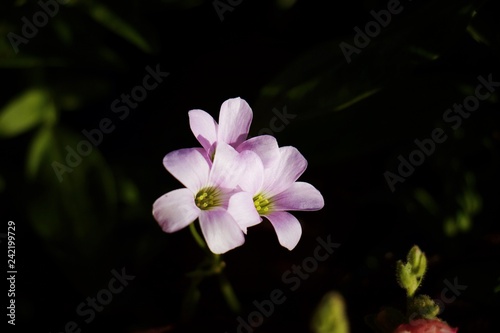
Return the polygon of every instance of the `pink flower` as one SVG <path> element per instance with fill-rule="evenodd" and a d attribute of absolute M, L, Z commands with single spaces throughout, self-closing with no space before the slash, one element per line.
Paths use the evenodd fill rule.
<path fill-rule="evenodd" d="M 246 160 L 258 158 L 254 152 L 248 151 L 240 154 L 224 142 L 220 142 L 213 163 L 201 148 L 192 148 L 176 150 L 166 155 L 163 161 L 165 168 L 186 187 L 169 192 L 157 199 L 153 205 L 153 215 L 164 231 L 168 233 L 175 232 L 187 226 L 198 218 L 202 232 L 209 248 L 213 252 L 218 254 L 226 252 L 244 243 L 244 234 L 239 223 L 227 210 L 229 201 L 236 192 L 238 183 L 242 175 L 242 166 L 246 165 Z M 258 214 L 254 211 L 253 218 L 258 218 Z M 239 210 L 235 207 L 234 211 L 240 214 Z"/>
<path fill-rule="evenodd" d="M 267 218 L 275 229 L 280 244 L 291 251 L 296 246 L 302 234 L 302 230 L 299 220 L 286 211 L 312 211 L 321 209 L 324 205 L 324 200 L 321 194 L 315 187 L 308 183 L 295 181 L 300 177 L 307 167 L 307 162 L 296 148 L 289 146 L 275 149 L 274 153 L 278 158 L 266 168 L 258 154 L 248 155 L 246 169 L 239 183 L 242 192 L 237 193 L 230 198 L 228 210 L 239 222 L 245 234 L 247 227 L 260 223 L 262 218 L 256 219 L 250 211 L 257 211 L 259 215 Z"/>
<path fill-rule="evenodd" d="M 262 215 L 270 221 L 276 232 L 281 245 L 291 250 L 295 247 L 301 236 L 302 231 L 299 221 L 287 211 L 300 210 L 318 210 L 324 206 L 323 196 L 310 184 L 296 181 L 305 170 L 307 165 L 305 158 L 293 147 L 279 147 L 275 138 L 268 135 L 259 136 L 246 140 L 253 115 L 249 105 L 242 98 L 232 98 L 222 104 L 218 124 L 209 114 L 201 110 L 190 110 L 189 117 L 191 130 L 203 147 L 177 150 L 166 155 L 163 162 L 167 170 L 187 188 L 171 191 L 156 200 L 153 206 L 153 215 L 164 231 L 170 233 L 180 230 L 199 218 L 202 232 L 211 251 L 215 253 L 223 253 L 243 244 L 247 228 L 262 222 Z"/>
<path fill-rule="evenodd" d="M 392 333 L 455 333 L 459 330 L 456 328 L 452 328 L 445 322 L 438 319 L 420 319 L 409 322 L 409 324 L 402 324 L 396 328 L 396 330 Z"/>

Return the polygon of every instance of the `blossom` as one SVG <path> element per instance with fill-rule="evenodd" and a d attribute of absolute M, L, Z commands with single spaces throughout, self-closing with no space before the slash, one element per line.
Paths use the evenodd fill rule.
<path fill-rule="evenodd" d="M 164 162 L 165 168 L 187 188 L 171 191 L 156 200 L 153 206 L 153 215 L 164 231 L 168 233 L 177 231 L 199 219 L 202 232 L 211 251 L 215 253 L 223 253 L 243 244 L 247 228 L 262 222 L 261 216 L 266 217 L 274 227 L 281 245 L 291 250 L 295 247 L 301 237 L 302 231 L 299 221 L 287 211 L 300 210 L 320 210 L 324 204 L 323 198 L 319 191 L 310 184 L 296 181 L 306 169 L 307 162 L 295 147 L 279 147 L 275 137 L 268 135 L 261 135 L 247 140 L 248 133 L 253 116 L 252 110 L 246 101 L 238 97 L 226 100 L 221 107 L 218 124 L 206 111 L 196 109 L 188 112 L 191 130 L 203 148 L 180 149 L 165 155 Z"/>
<path fill-rule="evenodd" d="M 237 218 L 244 232 L 246 233 L 246 227 L 262 222 L 262 218 L 257 219 L 252 215 L 241 216 L 242 212 L 253 210 L 257 211 L 259 215 L 268 219 L 274 228 L 280 244 L 291 251 L 296 246 L 302 234 L 302 230 L 299 220 L 287 211 L 313 211 L 321 209 L 324 205 L 324 200 L 320 192 L 309 183 L 296 181 L 303 173 L 307 166 L 307 161 L 295 147 L 287 146 L 278 149 L 274 152 L 277 156 L 276 161 L 266 168 L 261 158 L 256 154 L 248 156 L 245 167 L 244 176 L 240 181 L 239 186 L 242 191 L 232 196 L 229 202 L 228 211 Z"/>
<path fill-rule="evenodd" d="M 229 201 L 237 192 L 237 186 L 243 170 L 241 166 L 246 165 L 246 160 L 258 158 L 255 153 L 249 150 L 239 153 L 224 142 L 220 142 L 213 163 L 207 156 L 202 148 L 190 148 L 173 151 L 167 154 L 164 158 L 163 163 L 166 169 L 186 187 L 174 190 L 165 194 L 156 200 L 153 205 L 153 215 L 164 231 L 168 233 L 173 233 L 189 225 L 198 218 L 202 233 L 210 250 L 217 254 L 226 252 L 244 243 L 244 234 L 238 221 L 227 211 Z M 237 207 L 232 210 L 239 215 L 246 214 L 253 215 L 253 219 L 258 218 L 258 213 L 242 211 Z"/>
<path fill-rule="evenodd" d="M 459 330 L 456 328 L 452 328 L 445 322 L 438 319 L 419 319 L 410 322 L 409 324 L 403 324 L 399 325 L 393 333 L 455 333 Z"/>

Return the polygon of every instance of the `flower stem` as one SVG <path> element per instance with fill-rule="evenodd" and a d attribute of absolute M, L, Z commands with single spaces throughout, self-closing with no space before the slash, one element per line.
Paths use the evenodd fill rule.
<path fill-rule="evenodd" d="M 201 248 L 205 250 L 207 249 L 207 246 L 205 242 L 198 232 L 196 228 L 195 223 L 191 223 L 189 226 L 191 232 L 196 242 L 200 247 Z"/>
<path fill-rule="evenodd" d="M 235 313 L 239 313 L 241 308 L 240 303 L 237 297 L 231 284 L 224 274 L 222 272 L 219 276 L 221 290 L 226 301 L 231 310 Z"/>
<path fill-rule="evenodd" d="M 207 245 L 201 236 L 196 227 L 195 223 L 191 223 L 189 226 L 191 232 L 196 242 L 204 251 L 209 252 L 210 257 L 208 267 L 205 266 L 207 262 L 201 264 L 197 270 L 191 273 L 192 282 L 190 290 L 190 295 L 191 303 L 197 303 L 200 296 L 198 288 L 197 288 L 202 279 L 211 275 L 218 275 L 221 291 L 229 307 L 234 313 L 238 313 L 240 310 L 240 305 L 233 288 L 223 271 L 225 264 L 220 255 L 210 252 Z"/>

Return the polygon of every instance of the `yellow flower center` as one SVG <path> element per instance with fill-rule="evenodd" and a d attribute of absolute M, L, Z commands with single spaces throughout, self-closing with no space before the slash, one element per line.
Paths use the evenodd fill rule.
<path fill-rule="evenodd" d="M 260 194 L 256 195 L 253 199 L 255 208 L 256 208 L 257 212 L 261 215 L 268 213 L 271 208 L 272 208 L 272 204 L 269 199 L 267 199 L 264 195 Z"/>
<path fill-rule="evenodd" d="M 216 188 L 210 187 L 209 187 L 201 189 L 196 195 L 195 198 L 195 203 L 197 207 L 203 210 L 208 210 L 214 207 L 215 207 L 219 206 L 221 202 L 219 192 Z"/>

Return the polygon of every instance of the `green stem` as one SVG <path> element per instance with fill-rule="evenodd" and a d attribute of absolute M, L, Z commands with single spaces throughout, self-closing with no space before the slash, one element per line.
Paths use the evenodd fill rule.
<path fill-rule="evenodd" d="M 238 313 L 240 310 L 240 305 L 233 288 L 231 284 L 223 272 L 225 265 L 220 255 L 212 253 L 208 248 L 206 243 L 197 230 L 195 223 L 191 223 L 189 226 L 191 232 L 197 244 L 204 250 L 210 253 L 212 260 L 212 262 L 208 268 L 200 268 L 191 274 L 192 282 L 190 292 L 193 293 L 191 297 L 192 301 L 193 299 L 196 304 L 200 296 L 197 288 L 200 282 L 206 277 L 214 274 L 218 275 L 221 291 L 229 307 L 234 313 Z"/>
<path fill-rule="evenodd" d="M 207 249 L 207 246 L 205 242 L 198 232 L 196 228 L 195 223 L 194 222 L 189 225 L 189 227 L 191 232 L 196 242 L 200 247 L 201 248 L 205 250 Z"/>
<path fill-rule="evenodd" d="M 241 308 L 240 303 L 237 297 L 231 284 L 224 274 L 222 272 L 219 276 L 221 290 L 226 301 L 231 310 L 235 313 L 239 313 Z"/>

